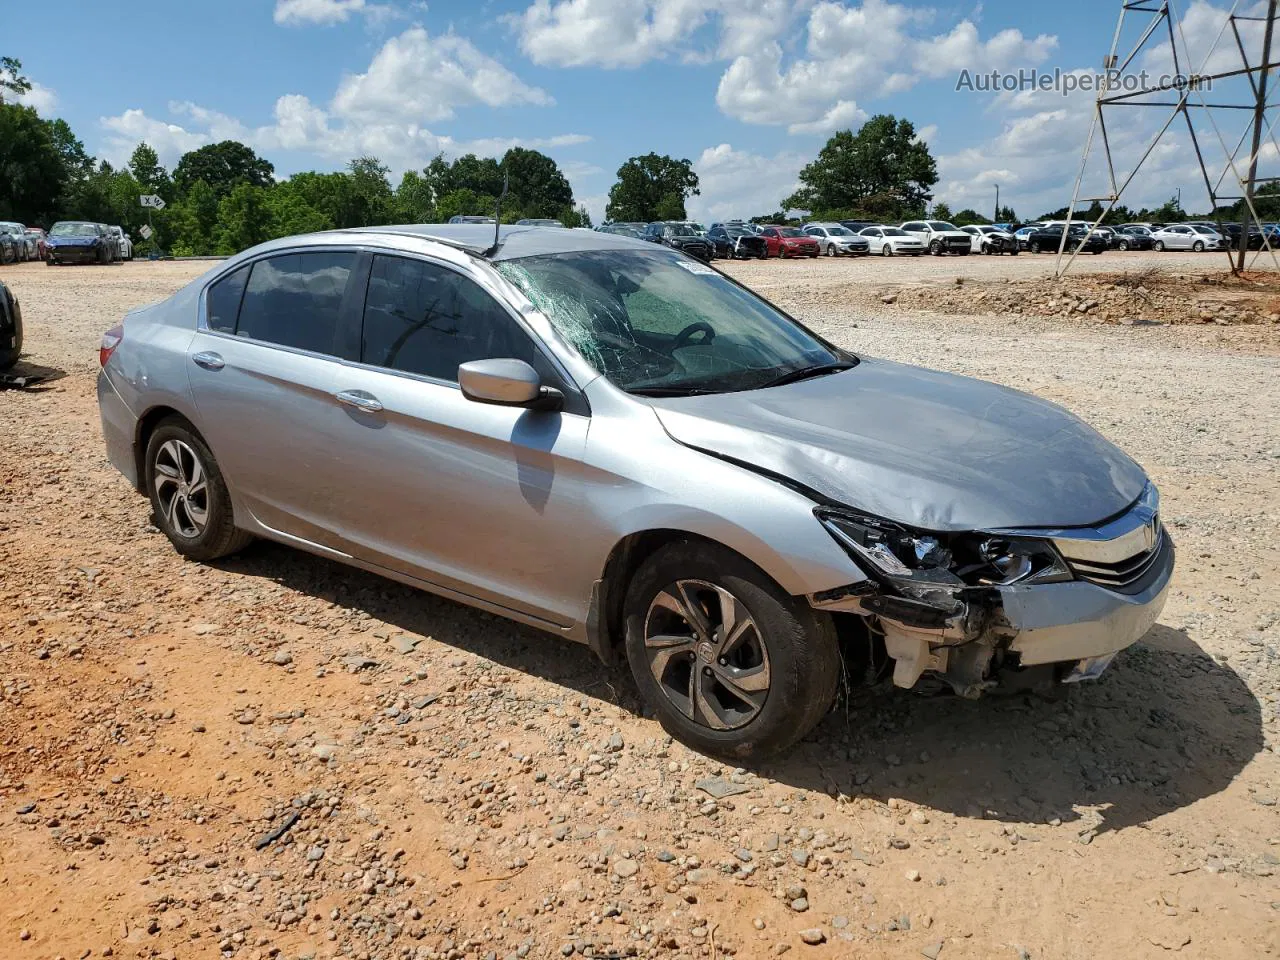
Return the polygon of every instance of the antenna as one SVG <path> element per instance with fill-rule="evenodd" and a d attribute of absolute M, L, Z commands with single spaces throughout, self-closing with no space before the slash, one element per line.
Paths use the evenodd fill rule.
<path fill-rule="evenodd" d="M 501 246 L 500 235 L 502 202 L 508 193 L 509 185 L 509 174 L 504 173 L 504 181 L 502 190 L 496 202 L 494 241 L 493 245 L 483 253 L 484 258 L 489 258 L 496 254 Z"/>
<path fill-rule="evenodd" d="M 1223 228 L 1220 200 L 1241 203 L 1239 250 L 1226 249 L 1231 273 L 1243 272 L 1251 234 L 1259 230 L 1262 244 L 1251 263 L 1266 249 L 1278 271 L 1275 237 L 1261 220 L 1254 201 L 1257 185 L 1280 182 L 1280 177 L 1258 175 L 1259 158 L 1273 159 L 1280 151 L 1273 127 L 1278 118 L 1266 115 L 1278 105 L 1268 103 L 1268 80 L 1280 62 L 1273 62 L 1273 37 L 1280 0 L 1267 0 L 1256 15 L 1236 14 L 1242 0 L 1235 0 L 1201 62 L 1193 64 L 1182 22 L 1174 15 L 1172 0 L 1121 0 L 1119 20 L 1104 65 L 1107 81 L 1099 84 L 1095 108 L 1068 211 L 1068 229 L 1081 205 L 1104 204 L 1102 215 L 1088 227 L 1091 234 L 1112 209 L 1178 118 L 1183 117 L 1219 231 L 1229 242 L 1233 239 Z M 1131 108 L 1173 108 L 1128 175 L 1118 182 L 1107 118 L 1120 130 L 1132 130 Z M 1175 76 L 1134 89 L 1123 74 L 1136 62 L 1140 67 L 1139 54 L 1167 43 Z M 1097 139 L 1104 153 L 1108 190 L 1101 196 L 1081 197 L 1081 185 Z M 1128 14 L 1151 14 L 1133 48 L 1126 54 L 1120 44 Z M 1230 127 L 1230 117 L 1247 113 L 1249 123 L 1231 147 L 1221 127 Z M 1211 131 L 1226 162 L 1212 169 L 1206 154 Z M 1063 262 L 1066 233 L 1064 229 L 1056 273 L 1061 277 L 1075 260 L 1075 251 Z M 1212 63 L 1215 73 L 1205 72 Z"/>

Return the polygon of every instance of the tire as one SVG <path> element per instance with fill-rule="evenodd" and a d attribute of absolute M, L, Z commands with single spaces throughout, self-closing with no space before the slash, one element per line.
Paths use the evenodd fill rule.
<path fill-rule="evenodd" d="M 1199 253 L 1203 252 L 1205 248 L 1205 244 L 1201 241 L 1198 240 L 1193 243 L 1192 248 L 1193 252 Z"/>
<path fill-rule="evenodd" d="M 639 689 L 667 732 L 696 750 L 740 763 L 761 760 L 788 748 L 812 730 L 832 706 L 842 669 L 834 625 L 830 617 L 794 600 L 754 565 L 722 546 L 694 539 L 669 543 L 644 561 L 631 579 L 624 602 L 627 659 Z M 753 622 L 728 656 L 738 664 L 716 663 L 716 630 L 725 622 L 719 611 L 726 593 L 741 620 L 743 612 Z M 767 687 L 751 701 L 732 694 L 719 678 L 733 673 L 760 681 L 762 667 Z M 694 697 L 683 697 L 685 707 L 665 691 L 690 688 L 691 670 L 700 670 L 702 699 L 711 709 L 694 707 Z M 646 636 L 681 636 L 687 630 L 687 651 L 678 644 L 646 646 Z M 697 609 L 705 626 L 715 621 L 713 631 L 695 629 L 676 611 Z M 679 599 L 674 606 L 657 601 L 660 595 Z"/>
<path fill-rule="evenodd" d="M 940 242 L 936 241 L 932 241 L 928 248 L 930 253 L 935 256 L 939 256 L 942 254 L 942 250 Z"/>
<path fill-rule="evenodd" d="M 882 244 L 881 255 L 883 257 L 893 257 L 893 252 L 892 245 L 886 242 Z"/>
<path fill-rule="evenodd" d="M 242 549 L 252 540 L 251 536 L 235 527 L 230 495 L 215 458 L 201 437 L 186 420 L 176 416 L 165 419 L 153 431 L 147 445 L 145 465 L 146 488 L 152 504 L 155 522 L 180 554 L 192 560 L 208 561 L 227 556 Z M 180 491 L 168 492 L 175 484 L 171 477 L 181 481 Z M 200 525 L 197 512 L 203 502 L 204 524 Z M 196 492 L 202 475 L 204 484 L 203 496 Z M 193 459 L 199 468 L 198 472 L 191 467 Z"/>
<path fill-rule="evenodd" d="M 834 245 L 828 244 L 825 249 L 825 256 L 830 257 L 834 257 L 835 255 Z"/>
<path fill-rule="evenodd" d="M 23 346 L 23 327 L 20 319 L 14 326 L 14 340 L 13 345 L 0 350 L 0 371 L 6 370 L 13 366 L 20 358 Z M 7 308 L 0 302 L 0 311 Z"/>
<path fill-rule="evenodd" d="M 1099 255 L 1103 252 L 1103 248 L 1095 248 L 1090 252 L 1094 255 Z"/>
<path fill-rule="evenodd" d="M 1012 256 L 1018 256 L 1020 251 L 1016 245 L 1010 252 Z"/>
<path fill-rule="evenodd" d="M 1028 251 L 1033 254 L 1039 254 L 1041 251 L 1041 247 L 1038 241 L 1031 241 L 1028 246 Z"/>
<path fill-rule="evenodd" d="M 52 267 L 56 265 L 56 261 L 52 258 L 50 258 L 45 261 L 46 267 Z"/>
<path fill-rule="evenodd" d="M 1122 240 L 1117 243 L 1117 250 L 1121 252 L 1127 252 L 1129 248 L 1129 245 L 1127 241 Z"/>

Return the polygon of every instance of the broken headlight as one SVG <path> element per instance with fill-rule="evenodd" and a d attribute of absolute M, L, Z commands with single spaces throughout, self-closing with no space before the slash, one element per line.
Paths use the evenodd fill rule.
<path fill-rule="evenodd" d="M 923 590 L 936 597 L 938 590 L 1020 583 L 1046 583 L 1072 580 L 1072 574 L 1051 544 L 1043 540 L 974 534 L 933 534 L 913 531 L 888 522 L 841 512 L 819 510 L 817 514 L 826 529 L 870 573 L 888 581 L 909 595 L 922 596 Z"/>

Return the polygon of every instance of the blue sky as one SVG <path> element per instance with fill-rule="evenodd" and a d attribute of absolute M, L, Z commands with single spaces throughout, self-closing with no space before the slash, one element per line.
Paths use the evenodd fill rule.
<path fill-rule="evenodd" d="M 37 88 L 28 99 L 44 114 L 64 116 L 95 155 L 120 163 L 141 139 L 153 144 L 170 167 L 184 151 L 224 138 L 243 139 L 274 163 L 278 174 L 340 167 L 355 154 L 374 153 L 397 172 L 424 165 L 436 152 L 499 154 L 514 142 L 554 155 L 597 220 L 618 166 L 629 156 L 651 150 L 693 160 L 704 185 L 690 212 L 705 220 L 772 211 L 831 132 L 885 111 L 911 119 L 939 160 L 938 200 L 988 210 L 999 182 L 1002 199 L 1027 216 L 1067 203 L 1089 122 L 1093 94 L 957 92 L 958 73 L 1023 68 L 1081 70 L 1100 64 L 1115 27 L 1119 1 L 922 3 L 894 0 L 221 0 L 120 0 L 113 4 L 75 4 L 54 17 L 47 6 L 6 0 L 0 53 L 18 57 Z M 1190 206 L 1205 193 L 1184 143 L 1165 142 L 1125 200 L 1158 203 L 1180 186 Z M 1209 47 L 1227 2 L 1175 2 L 1190 47 Z M 1117 131 L 1121 146 L 1138 151 L 1155 117 L 1142 118 Z"/>

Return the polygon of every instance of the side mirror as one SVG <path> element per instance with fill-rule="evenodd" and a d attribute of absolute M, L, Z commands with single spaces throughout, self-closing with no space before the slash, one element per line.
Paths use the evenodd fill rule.
<path fill-rule="evenodd" d="M 538 373 L 524 360 L 503 358 L 471 361 L 461 364 L 458 369 L 458 382 L 464 397 L 475 402 L 549 410 L 559 409 L 563 401 L 563 394 L 557 389 L 542 385 Z"/>

